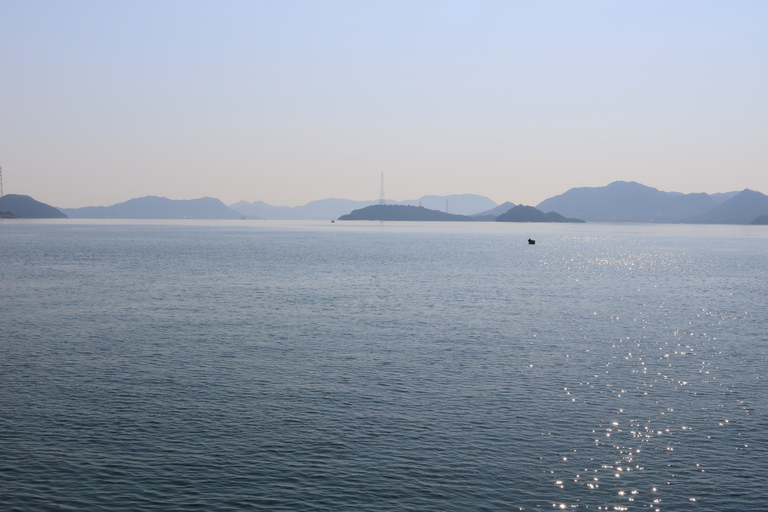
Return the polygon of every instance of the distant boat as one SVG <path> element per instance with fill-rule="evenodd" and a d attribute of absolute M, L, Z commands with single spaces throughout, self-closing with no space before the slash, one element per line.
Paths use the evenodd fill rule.
<path fill-rule="evenodd" d="M 537 242 L 533 239 L 529 238 L 528 240 L 528 244 L 533 245 Z"/>

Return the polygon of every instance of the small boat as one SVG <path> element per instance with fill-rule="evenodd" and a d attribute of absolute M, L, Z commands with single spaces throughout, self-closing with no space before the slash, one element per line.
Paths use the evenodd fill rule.
<path fill-rule="evenodd" d="M 528 244 L 533 245 L 537 242 L 534 239 L 530 238 L 528 240 Z"/>

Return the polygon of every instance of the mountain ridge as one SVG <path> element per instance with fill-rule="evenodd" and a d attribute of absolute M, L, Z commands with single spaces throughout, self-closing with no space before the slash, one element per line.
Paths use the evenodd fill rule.
<path fill-rule="evenodd" d="M 557 211 L 568 217 L 577 217 L 589 222 L 678 222 L 705 212 L 717 205 L 716 200 L 704 193 L 685 194 L 673 192 L 666 192 L 634 182 L 616 181 L 602 187 L 583 187 L 573 188 L 560 195 L 554 196 L 539 203 L 536 207 L 544 211 Z"/>
<path fill-rule="evenodd" d="M 543 211 L 557 212 L 567 218 L 583 219 L 589 222 L 637 222 L 682 223 L 747 224 L 768 213 L 768 196 L 750 189 L 715 194 L 666 192 L 634 182 L 616 181 L 602 187 L 577 187 L 543 201 L 535 207 Z M 297 220 L 324 220 L 337 218 L 351 211 L 375 205 L 378 201 L 362 201 L 332 198 L 317 200 L 298 207 L 273 206 L 261 201 L 234 203 L 230 208 L 218 199 L 209 197 L 185 200 L 172 200 L 164 197 L 146 196 L 107 206 L 57 209 L 26 196 L 9 194 L 1 198 L 0 209 L 22 217 L 43 218 L 62 217 L 102 219 L 222 219 L 255 218 Z M 442 208 L 446 206 L 453 212 L 462 211 L 477 221 L 492 221 L 516 206 L 509 201 L 499 206 L 489 198 L 472 194 L 455 194 L 448 196 L 423 196 L 419 199 L 395 202 L 395 205 L 414 206 L 437 205 L 437 208 L 424 208 L 445 213 Z M 19 211 L 17 207 L 6 206 L 15 201 L 22 201 L 29 205 L 36 205 L 37 211 Z"/>
<path fill-rule="evenodd" d="M 645 222 L 668 223 L 749 223 L 753 218 L 762 213 L 768 213 L 768 209 L 763 212 L 760 200 L 749 205 L 749 199 L 740 192 L 730 192 L 713 194 L 666 192 L 634 182 L 616 181 L 602 187 L 579 187 L 570 189 L 564 193 L 542 201 L 536 208 L 544 210 L 555 210 L 567 216 L 582 218 L 589 222 Z M 720 207 L 728 204 L 725 209 Z"/>
<path fill-rule="evenodd" d="M 228 207 L 218 199 L 207 197 L 185 200 L 173 200 L 165 197 L 153 196 L 145 196 L 109 206 L 102 206 L 62 209 L 70 218 L 93 219 L 241 219 L 242 215 Z"/>
<path fill-rule="evenodd" d="M 11 194 L 7 194 L 0 198 L 0 211 L 6 211 L 16 216 L 23 218 L 67 218 L 67 215 L 59 209 L 45 203 L 38 201 L 27 195 Z"/>
<path fill-rule="evenodd" d="M 745 189 L 734 196 L 704 213 L 686 220 L 686 223 L 707 224 L 749 224 L 764 215 L 768 214 L 768 196 L 759 192 L 748 189 Z"/>

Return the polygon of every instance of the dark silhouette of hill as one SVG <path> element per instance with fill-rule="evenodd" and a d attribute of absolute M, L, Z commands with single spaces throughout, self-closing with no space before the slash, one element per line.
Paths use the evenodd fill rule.
<path fill-rule="evenodd" d="M 240 219 L 242 215 L 228 207 L 218 199 L 208 197 L 189 200 L 174 200 L 163 197 L 151 196 L 141 197 L 110 206 L 88 207 L 68 209 L 62 209 L 72 218 L 109 219 Z"/>
<path fill-rule="evenodd" d="M 764 215 L 761 215 L 755 218 L 750 224 L 757 225 L 768 225 L 768 214 Z"/>
<path fill-rule="evenodd" d="M 8 194 L 0 198 L 0 209 L 9 212 L 14 215 L 25 218 L 67 218 L 66 214 L 54 207 L 36 200 L 26 195 Z"/>
<path fill-rule="evenodd" d="M 536 206 L 543 211 L 557 211 L 568 217 L 576 217 L 595 222 L 680 222 L 701 214 L 718 205 L 718 201 L 704 193 L 685 194 L 674 192 L 666 192 L 634 182 L 617 181 L 603 187 L 587 187 L 573 188 L 563 194 L 547 199 Z"/>
<path fill-rule="evenodd" d="M 310 202 L 305 205 L 293 207 L 270 205 L 261 201 L 250 202 L 242 201 L 230 205 L 231 208 L 250 218 L 277 220 L 320 220 L 335 219 L 348 212 L 368 206 L 378 204 L 376 200 L 360 201 L 345 199 L 330 198 Z M 388 200 L 387 204 L 422 206 L 429 209 L 444 210 L 447 205 L 451 212 L 457 214 L 467 214 L 495 206 L 495 202 L 486 197 L 470 194 L 442 196 L 427 195 L 415 200 L 408 200 L 400 202 Z"/>
<path fill-rule="evenodd" d="M 758 217 L 764 215 L 768 215 L 768 196 L 759 192 L 748 189 L 745 189 L 734 196 L 704 213 L 686 220 L 689 223 L 716 224 L 750 224 Z"/>
<path fill-rule="evenodd" d="M 546 213 L 532 206 L 518 205 L 495 218 L 497 222 L 552 222 L 575 223 L 583 223 L 584 221 L 580 219 L 571 218 L 567 218 L 555 212 Z"/>
<path fill-rule="evenodd" d="M 340 216 L 338 220 L 366 220 L 389 221 L 474 221 L 471 217 L 463 215 L 456 215 L 417 206 L 401 205 L 378 205 L 378 204 L 355 210 L 348 214 Z"/>

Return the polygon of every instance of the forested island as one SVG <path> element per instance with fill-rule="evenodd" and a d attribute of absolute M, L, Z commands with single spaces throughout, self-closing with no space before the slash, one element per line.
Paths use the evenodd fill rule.
<path fill-rule="evenodd" d="M 44 203 L 38 201 L 27 195 L 11 194 L 7 194 L 0 198 L 0 218 L 67 218 L 67 216 L 56 208 Z"/>
<path fill-rule="evenodd" d="M 498 216 L 495 220 L 498 222 L 545 222 L 568 223 L 584 223 L 584 220 L 573 218 L 567 218 L 556 212 L 550 212 L 546 213 L 532 206 L 518 205 Z"/>
<path fill-rule="evenodd" d="M 377 204 L 354 210 L 349 214 L 340 216 L 338 220 L 365 220 L 388 221 L 448 221 L 471 222 L 475 220 L 472 217 L 464 215 L 457 215 L 429 209 L 419 206 L 397 205 Z"/>

